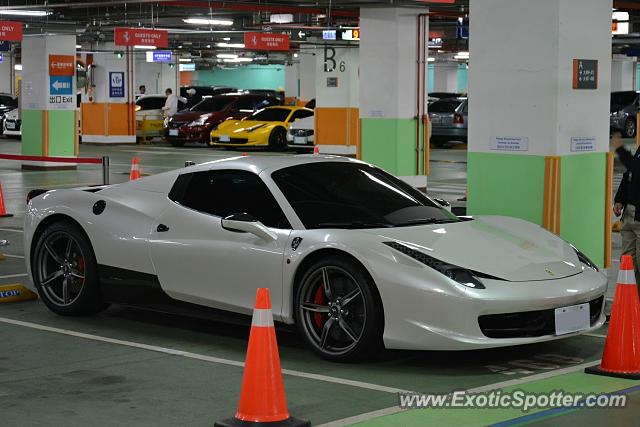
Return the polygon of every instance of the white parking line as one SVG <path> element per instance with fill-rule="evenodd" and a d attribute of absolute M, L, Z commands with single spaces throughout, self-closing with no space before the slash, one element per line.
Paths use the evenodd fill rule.
<path fill-rule="evenodd" d="M 25 257 L 21 255 L 17 255 L 11 254 L 3 253 L 1 254 L 8 258 L 15 258 L 24 259 Z"/>
<path fill-rule="evenodd" d="M 21 229 L 2 228 L 1 229 L 0 227 L 0 231 L 11 232 L 19 233 L 23 233 L 23 230 Z"/>
<path fill-rule="evenodd" d="M 586 336 L 601 338 L 605 338 L 606 340 L 607 336 L 606 335 L 600 334 L 588 333 L 583 334 Z"/>
<path fill-rule="evenodd" d="M 51 327 L 44 325 L 7 318 L 0 317 L 0 322 L 55 333 L 86 339 L 156 352 L 198 360 L 243 368 L 244 362 L 237 361 L 210 356 L 169 348 L 162 347 L 129 341 L 88 334 L 60 328 Z M 364 382 L 335 377 L 286 369 L 282 369 L 282 373 L 286 375 L 327 382 L 394 394 L 409 391 L 401 389 Z"/>
<path fill-rule="evenodd" d="M 4 275 L 0 276 L 0 279 L 8 279 L 10 278 L 25 277 L 29 275 L 26 273 L 19 273 L 21 274 L 16 274 Z"/>
<path fill-rule="evenodd" d="M 594 366 L 599 364 L 600 360 L 574 366 L 527 376 L 520 378 L 468 389 L 464 390 L 468 393 L 477 393 L 525 384 L 530 382 L 542 380 L 569 373 L 581 371 L 588 367 Z M 393 406 L 354 416 L 326 423 L 315 427 L 340 427 L 366 421 L 383 416 L 390 415 L 404 411 L 406 411 L 398 406 Z"/>

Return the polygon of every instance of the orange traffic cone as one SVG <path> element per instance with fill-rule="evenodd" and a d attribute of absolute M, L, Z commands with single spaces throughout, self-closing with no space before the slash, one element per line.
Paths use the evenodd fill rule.
<path fill-rule="evenodd" d="M 290 416 L 287 407 L 272 313 L 269 288 L 258 288 L 248 346 L 239 404 L 235 417 L 214 423 L 215 427 L 227 427 L 261 425 L 295 427 L 302 427 L 311 426 L 310 421 L 297 419 Z"/>
<path fill-rule="evenodd" d="M 244 152 L 240 154 L 242 155 L 240 156 L 244 157 L 248 156 L 248 153 Z"/>
<path fill-rule="evenodd" d="M 618 276 L 609 326 L 603 355 L 600 365 L 585 369 L 586 373 L 631 379 L 640 379 L 640 301 L 635 280 L 633 261 L 631 255 L 623 255 Z"/>
<path fill-rule="evenodd" d="M 135 180 L 140 178 L 141 174 L 139 164 L 139 158 L 135 156 L 132 160 L 132 163 L 130 173 L 130 180 Z"/>
<path fill-rule="evenodd" d="M 314 145 L 313 154 L 316 155 L 320 154 L 319 150 L 319 146 L 316 145 L 315 147 Z"/>
<path fill-rule="evenodd" d="M 0 218 L 5 217 L 12 217 L 13 215 L 6 212 L 5 203 L 4 205 L 4 200 L 1 182 L 0 184 Z"/>

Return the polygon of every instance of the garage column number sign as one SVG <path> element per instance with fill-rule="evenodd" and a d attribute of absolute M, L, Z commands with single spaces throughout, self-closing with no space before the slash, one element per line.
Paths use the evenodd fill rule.
<path fill-rule="evenodd" d="M 573 59 L 573 80 L 572 85 L 573 89 L 597 89 L 598 79 L 598 60 L 582 59 Z"/>
<path fill-rule="evenodd" d="M 21 42 L 23 37 L 23 25 L 21 22 L 7 21 L 0 21 L 0 40 L 4 41 Z"/>
<path fill-rule="evenodd" d="M 49 103 L 52 107 L 60 109 L 74 108 L 75 104 L 73 94 L 73 79 L 75 71 L 75 57 L 72 55 L 57 55 L 53 54 L 49 56 Z"/>
<path fill-rule="evenodd" d="M 126 46 L 130 47 L 135 46 L 147 46 L 160 48 L 164 48 L 168 47 L 168 32 L 165 30 L 158 30 L 134 28 L 116 27 L 114 33 L 115 45 L 120 46 Z"/>

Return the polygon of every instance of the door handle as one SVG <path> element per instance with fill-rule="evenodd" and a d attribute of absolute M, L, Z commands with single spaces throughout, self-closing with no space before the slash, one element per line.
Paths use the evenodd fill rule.
<path fill-rule="evenodd" d="M 169 231 L 169 227 L 164 224 L 159 224 L 156 229 L 157 232 L 164 232 Z"/>

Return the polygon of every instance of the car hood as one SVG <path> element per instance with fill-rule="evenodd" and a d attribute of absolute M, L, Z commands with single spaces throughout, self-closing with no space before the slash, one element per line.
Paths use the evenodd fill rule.
<path fill-rule="evenodd" d="M 197 119 L 203 115 L 207 114 L 207 112 L 187 111 L 185 112 L 179 112 L 173 115 L 172 117 L 173 121 L 184 122 L 189 122 L 193 121 Z"/>
<path fill-rule="evenodd" d="M 405 244 L 439 260 L 504 280 L 517 282 L 556 279 L 571 276 L 582 272 L 582 267 L 573 248 L 563 240 L 535 224 L 515 218 L 494 216 L 481 216 L 472 220 L 445 224 L 370 230 L 361 231 L 377 234 L 382 241 L 394 241 Z"/>

